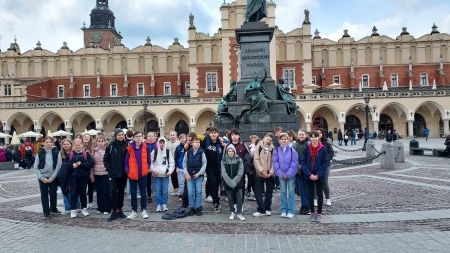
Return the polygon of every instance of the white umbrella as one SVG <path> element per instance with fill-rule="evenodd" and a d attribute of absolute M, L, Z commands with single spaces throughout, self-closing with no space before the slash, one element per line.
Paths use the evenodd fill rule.
<path fill-rule="evenodd" d="M 11 135 L 0 132 L 0 138 L 11 138 L 12 136 Z"/>
<path fill-rule="evenodd" d="M 412 80 L 410 80 L 409 85 L 409 90 L 413 90 L 412 84 Z"/>
<path fill-rule="evenodd" d="M 11 145 L 17 145 L 21 144 L 21 143 L 17 135 L 16 131 L 14 131 L 13 134 L 11 142 Z"/>
<path fill-rule="evenodd" d="M 97 135 L 97 133 L 101 132 L 94 129 L 92 129 L 87 131 L 86 131 L 82 133 L 82 135 L 86 134 L 93 135 Z"/>
<path fill-rule="evenodd" d="M 42 134 L 37 133 L 32 131 L 28 131 L 28 132 L 20 134 L 20 135 L 17 136 L 20 137 L 26 137 L 37 138 L 42 137 Z"/>
<path fill-rule="evenodd" d="M 386 81 L 384 81 L 383 88 L 382 90 L 384 91 L 388 91 L 388 89 Z"/>
<path fill-rule="evenodd" d="M 362 85 L 360 81 L 359 84 L 359 92 L 362 92 Z"/>
<path fill-rule="evenodd" d="M 433 83 L 432 90 L 434 90 L 438 87 L 436 87 L 436 83 L 435 79 L 433 79 Z"/>
<path fill-rule="evenodd" d="M 72 133 L 62 130 L 61 130 L 51 133 L 51 136 L 64 136 L 73 135 Z"/>

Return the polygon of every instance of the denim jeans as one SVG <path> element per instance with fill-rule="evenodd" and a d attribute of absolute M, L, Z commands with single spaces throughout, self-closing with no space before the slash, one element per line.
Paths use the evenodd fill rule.
<path fill-rule="evenodd" d="M 156 198 L 156 204 L 158 205 L 167 204 L 168 199 L 168 195 L 169 177 L 153 177 L 153 183 L 154 191 Z"/>
<path fill-rule="evenodd" d="M 352 138 L 351 139 L 351 145 L 356 145 L 356 138 L 354 137 Z"/>
<path fill-rule="evenodd" d="M 232 189 L 230 188 L 226 190 L 229 197 L 228 199 L 229 209 L 230 207 L 230 212 L 242 213 L 243 196 L 242 192 L 245 190 L 242 188 L 236 188 Z M 234 203 L 236 203 L 236 210 L 234 207 Z M 270 179 L 273 181 L 273 180 L 271 177 Z"/>
<path fill-rule="evenodd" d="M 179 196 L 182 196 L 184 191 L 185 179 L 184 172 L 180 170 L 177 174 L 178 184 L 179 184 L 178 193 Z"/>
<path fill-rule="evenodd" d="M 188 191 L 189 205 L 192 208 L 199 208 L 201 207 L 202 199 L 202 184 L 204 177 L 202 176 L 197 177 L 199 178 L 193 178 L 195 177 L 191 176 L 191 180 L 186 180 L 187 187 Z"/>
<path fill-rule="evenodd" d="M 341 146 L 343 141 L 344 140 L 338 140 L 338 145 Z"/>
<path fill-rule="evenodd" d="M 144 177 L 138 180 L 133 180 L 129 179 L 131 198 L 131 202 L 132 210 L 136 211 L 137 213 L 137 191 L 138 185 L 142 195 L 141 196 L 141 210 L 146 210 L 147 204 L 146 190 L 147 182 L 147 177 Z"/>
<path fill-rule="evenodd" d="M 298 174 L 297 176 L 298 188 L 300 193 L 301 201 L 301 205 L 304 207 L 308 207 L 309 209 L 308 193 L 308 189 L 306 184 L 306 180 L 303 175 L 299 176 Z"/>
<path fill-rule="evenodd" d="M 279 178 L 280 184 L 280 191 L 281 207 L 281 211 L 282 213 L 286 213 L 295 214 L 296 210 L 295 201 L 295 185 L 296 177 L 292 177 L 292 178 L 285 179 L 283 178 Z"/>
<path fill-rule="evenodd" d="M 130 185 L 129 183 L 130 179 L 127 179 L 126 191 L 129 199 L 131 199 Z M 140 190 L 138 186 L 137 191 L 138 195 L 140 195 Z"/>
<path fill-rule="evenodd" d="M 70 211 L 70 192 L 65 193 L 67 194 L 63 194 L 63 202 L 64 200 L 65 211 Z M 76 209 L 80 209 L 80 200 L 78 196 L 77 204 L 76 205 Z"/>
<path fill-rule="evenodd" d="M 44 215 L 49 216 L 51 211 L 56 211 L 57 209 L 57 194 L 58 180 L 56 179 L 49 183 L 45 183 L 40 180 L 38 180 L 39 182 L 41 197 L 42 206 Z M 50 205 L 49 202 L 49 195 L 50 197 Z"/>

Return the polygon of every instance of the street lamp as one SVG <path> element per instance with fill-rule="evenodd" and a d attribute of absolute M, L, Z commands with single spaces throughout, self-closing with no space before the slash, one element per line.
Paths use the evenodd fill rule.
<path fill-rule="evenodd" d="M 148 101 L 144 101 L 143 103 L 144 113 L 144 131 L 146 135 L 147 133 L 147 120 L 148 116 L 147 111 L 148 105 Z"/>
<path fill-rule="evenodd" d="M 369 118 L 370 110 L 373 109 L 374 113 L 377 107 L 375 104 L 373 107 L 368 106 L 371 98 L 370 95 L 366 94 L 364 97 L 364 100 L 366 104 L 365 108 L 366 118 L 366 128 L 368 135 L 369 133 Z M 366 151 L 366 145 L 367 139 L 365 139 L 364 145 L 362 151 Z M 365 130 L 364 132 L 364 137 L 365 135 Z"/>

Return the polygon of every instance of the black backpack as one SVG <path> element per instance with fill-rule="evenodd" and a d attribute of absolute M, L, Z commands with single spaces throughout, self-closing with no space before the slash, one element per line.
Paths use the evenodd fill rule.
<path fill-rule="evenodd" d="M 30 146 L 26 146 L 25 149 L 25 155 L 28 156 L 32 156 L 33 152 L 32 151 L 32 147 Z"/>
<path fill-rule="evenodd" d="M 169 159 L 170 157 L 169 154 L 170 156 L 169 152 L 170 152 L 167 148 L 166 150 L 166 164 L 167 166 L 166 173 L 169 172 Z M 157 155 L 158 154 L 157 149 L 153 150 L 155 151 L 154 157 L 152 162 L 154 163 L 156 161 Z"/>

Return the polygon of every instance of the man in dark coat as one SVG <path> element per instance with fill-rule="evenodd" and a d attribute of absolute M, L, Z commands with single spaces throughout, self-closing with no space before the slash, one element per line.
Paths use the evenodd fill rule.
<path fill-rule="evenodd" d="M 338 145 L 341 146 L 342 146 L 343 136 L 343 134 L 340 128 L 338 131 Z"/>

